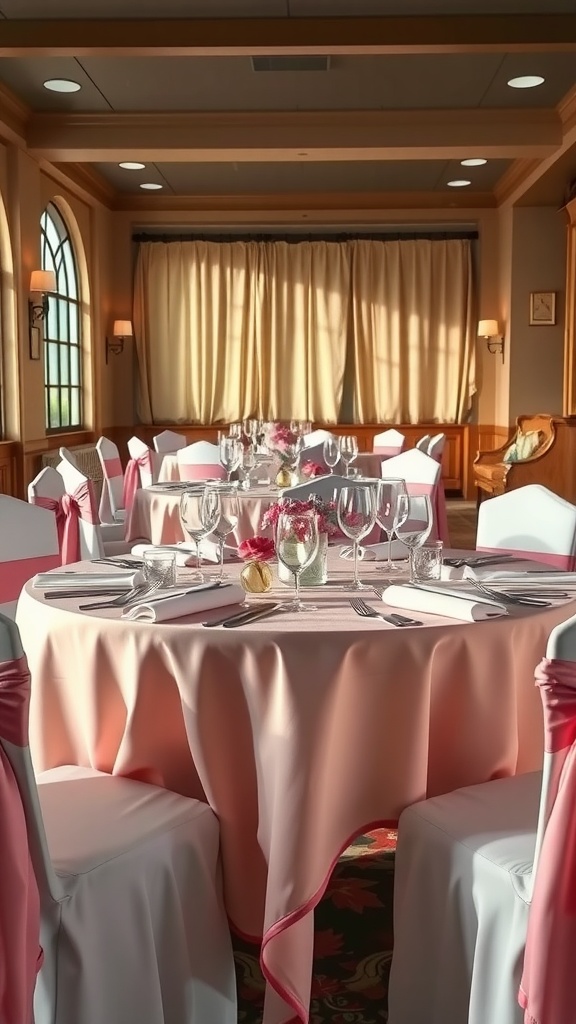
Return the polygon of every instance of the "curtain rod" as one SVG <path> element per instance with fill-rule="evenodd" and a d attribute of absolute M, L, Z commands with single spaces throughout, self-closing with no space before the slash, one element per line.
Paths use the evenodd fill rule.
<path fill-rule="evenodd" d="M 278 234 L 212 235 L 188 233 L 184 234 L 162 234 L 136 233 L 132 235 L 132 241 L 137 243 L 160 242 L 168 244 L 172 242 L 197 241 L 222 243 L 239 242 L 285 242 L 291 244 L 316 241 L 341 243 L 347 241 L 365 240 L 384 241 L 413 240 L 477 240 L 479 236 L 478 231 L 426 232 L 411 232 L 321 235 L 313 234 L 294 234 L 286 235 Z"/>

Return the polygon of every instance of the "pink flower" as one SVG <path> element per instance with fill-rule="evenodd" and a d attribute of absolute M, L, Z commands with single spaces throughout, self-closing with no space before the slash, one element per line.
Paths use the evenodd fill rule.
<path fill-rule="evenodd" d="M 282 498 L 278 501 L 270 505 L 262 517 L 261 528 L 272 527 L 275 531 L 281 512 L 287 512 L 294 516 L 298 516 L 311 511 L 316 512 L 318 519 L 318 529 L 320 533 L 325 533 L 329 536 L 335 536 L 338 532 L 335 501 L 326 501 L 312 494 L 307 500 L 302 501 L 286 498 Z"/>
<path fill-rule="evenodd" d="M 309 478 L 313 477 L 326 475 L 326 472 L 322 466 L 309 460 L 303 463 L 300 468 L 303 475 Z"/>
<path fill-rule="evenodd" d="M 238 554 L 244 560 L 269 561 L 275 557 L 275 546 L 272 540 L 264 537 L 254 537 L 244 540 L 238 547 Z"/>

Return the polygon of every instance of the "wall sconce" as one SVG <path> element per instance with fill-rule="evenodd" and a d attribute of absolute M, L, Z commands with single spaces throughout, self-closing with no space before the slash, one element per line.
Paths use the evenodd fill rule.
<path fill-rule="evenodd" d="M 478 336 L 486 339 L 488 351 L 492 354 L 500 353 L 502 357 L 502 361 L 504 364 L 504 336 L 500 333 L 498 321 L 494 320 L 481 320 L 478 324 Z"/>
<path fill-rule="evenodd" d="M 49 310 L 49 297 L 48 292 L 56 292 L 56 279 L 55 272 L 50 270 L 36 270 L 31 273 L 30 288 L 30 293 L 40 293 L 40 302 L 35 302 L 29 298 L 29 324 L 31 329 L 37 324 L 47 318 Z"/>
<path fill-rule="evenodd" d="M 125 338 L 133 336 L 133 331 L 132 322 L 128 320 L 115 320 L 113 326 L 113 339 L 106 337 L 106 363 L 108 363 L 109 353 L 118 354 L 123 352 Z"/>

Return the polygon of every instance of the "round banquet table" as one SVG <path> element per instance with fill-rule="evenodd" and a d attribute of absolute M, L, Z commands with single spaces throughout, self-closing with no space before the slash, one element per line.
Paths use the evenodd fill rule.
<path fill-rule="evenodd" d="M 308 1019 L 313 949 L 313 910 L 322 895 L 336 859 L 354 836 L 376 826 L 394 823 L 404 806 L 429 795 L 540 767 L 543 743 L 542 709 L 532 678 L 552 627 L 574 614 L 574 602 L 546 609 L 514 608 L 509 616 L 478 622 L 463 622 L 422 614 L 423 626 L 403 628 L 356 616 L 341 585 L 351 579 L 352 565 L 329 550 L 330 585 L 302 592 L 318 609 L 302 615 L 284 612 L 236 629 L 202 627 L 201 619 L 220 618 L 223 609 L 158 625 L 120 619 L 120 609 L 81 613 L 78 599 L 50 601 L 27 583 L 18 604 L 17 619 L 32 675 L 30 742 L 36 771 L 70 763 L 143 780 L 209 802 L 220 821 L 225 904 L 232 924 L 245 936 L 263 937 L 261 959 L 267 979 L 264 1024 Z M 383 580 L 376 562 L 360 566 L 365 581 Z M 287 589 L 276 583 L 273 598 L 285 597 Z M 375 594 L 364 593 L 370 604 L 379 605 Z M 237 578 L 238 566 L 228 569 L 229 578 Z"/>

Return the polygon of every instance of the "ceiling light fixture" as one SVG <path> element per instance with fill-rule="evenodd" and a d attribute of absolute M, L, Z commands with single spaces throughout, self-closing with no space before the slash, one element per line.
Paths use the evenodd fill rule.
<path fill-rule="evenodd" d="M 513 78 L 507 81 L 507 85 L 512 88 L 521 89 L 527 89 L 536 87 L 544 83 L 545 79 L 543 77 L 536 75 L 526 75 Z"/>
<path fill-rule="evenodd" d="M 159 190 L 163 188 L 162 184 L 156 183 L 141 183 L 139 187 L 146 190 Z"/>
<path fill-rule="evenodd" d="M 81 87 L 80 83 L 72 80 L 60 79 L 52 79 L 44 81 L 43 85 L 47 90 L 59 93 L 74 93 L 80 91 Z"/>
<path fill-rule="evenodd" d="M 464 187 L 470 185 L 471 181 L 464 179 L 456 179 L 447 182 L 447 185 L 451 187 Z"/>
<path fill-rule="evenodd" d="M 485 165 L 487 163 L 487 159 L 483 158 L 468 158 L 460 161 L 461 166 L 472 167 Z"/>
<path fill-rule="evenodd" d="M 129 170 L 139 170 L 144 169 L 146 165 L 140 162 L 124 161 L 126 162 L 120 162 L 118 166 L 121 168 Z"/>

